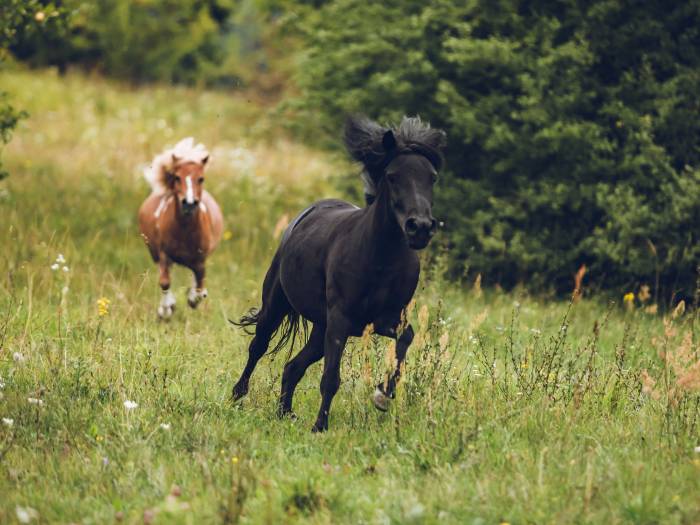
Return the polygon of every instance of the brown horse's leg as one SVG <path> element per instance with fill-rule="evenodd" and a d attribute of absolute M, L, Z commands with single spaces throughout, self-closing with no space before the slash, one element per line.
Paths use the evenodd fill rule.
<path fill-rule="evenodd" d="M 405 327 L 403 331 L 396 339 L 396 365 L 395 369 L 385 382 L 378 384 L 373 395 L 373 402 L 376 408 L 382 411 L 388 410 L 389 400 L 394 398 L 395 392 L 395 388 L 401 374 L 401 367 L 406 356 L 407 351 L 414 337 L 414 330 L 410 324 Z M 382 333 L 381 335 L 390 335 Z M 396 336 L 394 330 L 394 338 Z"/>
<path fill-rule="evenodd" d="M 170 274 L 169 272 L 172 262 L 165 253 L 161 252 L 159 256 L 159 272 L 160 270 L 159 282 L 162 292 L 161 302 L 157 310 L 158 316 L 162 319 L 169 319 L 173 313 L 175 305 L 175 298 L 170 289 Z"/>
<path fill-rule="evenodd" d="M 301 351 L 291 360 L 285 365 L 279 402 L 278 413 L 280 417 L 292 413 L 292 405 L 294 392 L 297 385 L 304 375 L 309 366 L 323 358 L 324 346 L 325 325 L 317 323 L 314 324 L 308 341 Z"/>
<path fill-rule="evenodd" d="M 201 301 L 207 297 L 208 293 L 204 286 L 205 272 L 205 265 L 203 261 L 202 263 L 195 265 L 192 269 L 194 276 L 193 286 L 189 289 L 187 298 L 188 304 L 191 308 L 196 308 Z"/>
<path fill-rule="evenodd" d="M 312 428 L 312 432 L 322 432 L 328 429 L 328 417 L 332 401 L 340 386 L 340 369 L 341 359 L 349 333 L 350 326 L 347 320 L 340 314 L 328 315 L 328 325 L 324 339 L 324 368 L 320 386 L 322 400 L 316 422 Z"/>

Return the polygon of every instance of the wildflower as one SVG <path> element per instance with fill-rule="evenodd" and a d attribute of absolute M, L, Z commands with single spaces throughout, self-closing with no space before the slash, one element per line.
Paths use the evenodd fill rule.
<path fill-rule="evenodd" d="M 635 294 L 632 292 L 627 292 L 623 297 L 623 301 L 625 305 L 629 308 L 632 307 L 635 299 Z"/>
<path fill-rule="evenodd" d="M 40 399 L 32 397 L 28 397 L 27 400 L 30 404 L 34 404 L 40 406 L 44 405 L 44 401 Z"/>
<path fill-rule="evenodd" d="M 236 465 L 239 461 L 239 458 L 237 456 L 233 456 L 231 459 L 232 464 Z"/>
<path fill-rule="evenodd" d="M 19 352 L 14 352 L 13 355 L 13 360 L 18 363 L 24 362 L 25 361 L 25 357 Z"/>
<path fill-rule="evenodd" d="M 697 446 L 694 448 L 694 452 L 700 454 L 700 446 Z"/>
<path fill-rule="evenodd" d="M 0 379 L 0 390 L 4 388 L 5 387 L 5 383 L 2 378 L 1 376 Z"/>
<path fill-rule="evenodd" d="M 131 400 L 125 400 L 123 404 L 124 404 L 125 409 L 128 411 L 130 411 L 138 407 L 138 403 L 135 402 Z"/>
<path fill-rule="evenodd" d="M 36 12 L 34 17 L 35 21 L 40 23 L 44 21 L 46 17 L 45 13 L 43 11 L 39 11 L 37 12 Z"/>
<path fill-rule="evenodd" d="M 52 271 L 55 271 L 59 269 L 60 265 L 57 263 L 55 263 L 50 266 L 50 267 Z"/>
<path fill-rule="evenodd" d="M 230 240 L 231 239 L 233 235 L 231 231 L 230 230 L 226 230 L 223 235 L 223 239 L 226 241 Z"/>
<path fill-rule="evenodd" d="M 537 335 L 541 335 L 541 330 L 540 330 L 536 328 L 531 328 L 530 331 L 532 334 Z"/>
<path fill-rule="evenodd" d="M 8 427 L 12 427 L 14 423 L 14 420 L 11 418 L 3 417 L 2 420 L 3 424 Z"/>
<path fill-rule="evenodd" d="M 103 467 L 107 467 L 109 464 L 109 458 L 105 456 L 106 457 L 102 457 L 102 463 Z"/>
<path fill-rule="evenodd" d="M 65 263 L 66 261 L 63 254 L 59 253 L 56 259 L 56 263 L 61 264 Z"/>
<path fill-rule="evenodd" d="M 109 314 L 109 306 L 111 302 L 108 298 L 104 297 L 102 297 L 97 300 L 98 313 L 99 317 L 103 317 Z"/>
<path fill-rule="evenodd" d="M 169 423 L 161 423 L 160 426 L 161 429 L 168 431 L 171 429 L 171 424 Z"/>
<path fill-rule="evenodd" d="M 69 292 L 69 288 L 68 286 L 64 286 L 61 291 L 62 291 L 62 294 L 65 295 Z"/>
<path fill-rule="evenodd" d="M 24 524 L 29 523 L 39 517 L 38 512 L 34 509 L 30 507 L 26 507 L 16 506 L 15 513 L 19 522 Z"/>
<path fill-rule="evenodd" d="M 65 273 L 69 272 L 69 267 L 64 265 L 62 268 L 62 271 Z"/>

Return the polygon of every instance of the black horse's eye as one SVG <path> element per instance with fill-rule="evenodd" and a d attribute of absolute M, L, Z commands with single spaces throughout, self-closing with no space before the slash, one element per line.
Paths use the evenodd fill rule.
<path fill-rule="evenodd" d="M 204 178 L 202 177 L 201 176 L 198 180 L 199 184 L 203 184 L 204 182 Z"/>
<path fill-rule="evenodd" d="M 433 184 L 437 182 L 438 178 L 438 174 L 435 172 L 431 174 L 431 179 Z"/>

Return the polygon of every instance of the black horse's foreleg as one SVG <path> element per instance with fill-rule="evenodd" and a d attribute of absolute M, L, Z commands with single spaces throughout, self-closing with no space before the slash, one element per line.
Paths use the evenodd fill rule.
<path fill-rule="evenodd" d="M 340 316 L 335 317 L 329 316 L 328 323 L 324 339 L 324 368 L 320 386 L 322 400 L 317 419 L 312 429 L 313 432 L 322 432 L 328 429 L 328 417 L 332 401 L 340 386 L 340 367 L 342 355 L 349 335 L 349 324 L 345 319 Z"/>
<path fill-rule="evenodd" d="M 389 400 L 394 398 L 395 393 L 395 389 L 401 375 L 401 368 L 406 356 L 407 351 L 414 337 L 414 331 L 409 323 L 396 339 L 396 365 L 392 374 L 388 377 L 386 381 L 378 384 L 373 396 L 373 403 L 377 409 L 384 411 L 388 409 Z"/>
<path fill-rule="evenodd" d="M 291 360 L 285 365 L 279 402 L 278 413 L 280 417 L 292 413 L 293 396 L 296 388 L 309 366 L 318 361 L 323 357 L 324 349 L 324 337 L 326 329 L 324 324 L 318 323 L 314 324 L 308 341 L 301 351 Z"/>

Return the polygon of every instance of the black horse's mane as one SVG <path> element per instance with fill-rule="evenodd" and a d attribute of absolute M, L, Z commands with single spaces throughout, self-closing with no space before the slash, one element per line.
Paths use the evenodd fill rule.
<path fill-rule="evenodd" d="M 362 163 L 374 182 L 377 183 L 388 163 L 398 154 L 415 153 L 425 156 L 438 171 L 443 165 L 442 149 L 445 145 L 446 135 L 442 130 L 431 128 L 429 123 L 422 121 L 420 117 L 404 117 L 398 126 L 388 127 L 382 126 L 362 115 L 348 117 L 345 125 L 344 142 L 347 150 L 353 159 Z M 396 148 L 390 151 L 386 150 L 383 144 L 384 136 L 390 129 L 393 133 L 396 143 Z"/>

